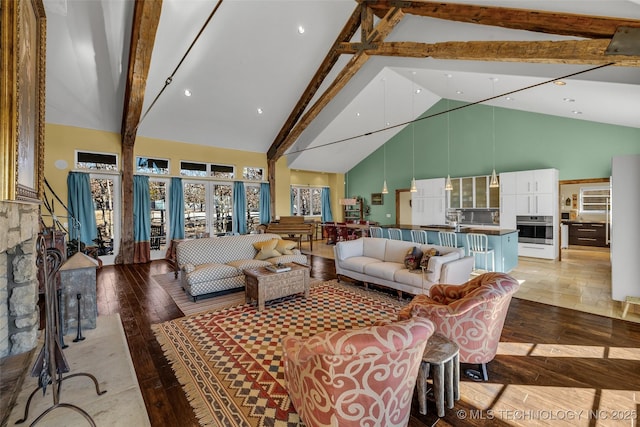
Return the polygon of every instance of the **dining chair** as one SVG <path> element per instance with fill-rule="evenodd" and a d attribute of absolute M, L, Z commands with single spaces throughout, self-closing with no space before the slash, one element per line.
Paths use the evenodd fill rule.
<path fill-rule="evenodd" d="M 370 237 L 374 237 L 383 238 L 383 229 L 380 227 L 375 226 L 371 226 L 370 228 L 369 226 L 369 235 Z"/>
<path fill-rule="evenodd" d="M 458 247 L 457 244 L 457 237 L 455 232 L 446 232 L 440 231 L 439 233 L 438 231 L 439 244 L 440 246 L 453 247 Z"/>
<path fill-rule="evenodd" d="M 473 270 L 476 270 L 476 255 L 479 254 L 484 255 L 484 268 L 486 271 L 495 271 L 495 254 L 494 250 L 488 247 L 488 238 L 486 234 L 474 233 L 468 233 L 466 237 L 467 241 L 467 247 L 469 255 L 474 257 L 474 263 Z M 491 255 L 492 269 L 488 270 L 488 256 Z"/>
<path fill-rule="evenodd" d="M 402 235 L 402 230 L 398 228 L 388 228 L 387 231 L 389 238 L 389 239 L 396 240 L 403 240 Z"/>
<path fill-rule="evenodd" d="M 424 230 L 411 230 L 411 236 L 412 242 L 422 244 L 427 244 L 427 232 Z"/>

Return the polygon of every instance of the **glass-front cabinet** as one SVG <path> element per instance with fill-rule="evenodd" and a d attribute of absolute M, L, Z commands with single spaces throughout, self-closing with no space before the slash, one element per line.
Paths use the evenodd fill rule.
<path fill-rule="evenodd" d="M 471 177 L 451 178 L 453 189 L 450 193 L 449 200 L 449 208 L 456 209 L 487 208 L 498 208 L 500 204 L 499 201 L 499 188 L 489 188 L 490 176 L 475 176 Z"/>

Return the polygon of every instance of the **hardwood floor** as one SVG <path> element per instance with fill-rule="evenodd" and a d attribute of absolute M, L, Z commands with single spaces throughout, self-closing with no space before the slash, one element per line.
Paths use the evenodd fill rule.
<path fill-rule="evenodd" d="M 564 424 L 571 417 L 569 425 L 598 425 L 594 416 L 625 417 L 618 425 L 637 425 L 637 420 L 629 421 L 640 409 L 640 324 L 516 298 L 512 303 L 505 325 L 498 355 L 489 365 L 489 381 L 483 384 L 462 378 L 461 400 L 438 421 L 431 406 L 427 417 L 414 412 L 409 426 L 418 427 L 435 424 L 447 426 Z M 100 314 L 120 313 L 136 373 L 152 426 L 195 426 L 199 425 L 182 390 L 151 331 L 150 325 L 183 316 L 181 312 L 164 290 L 152 279 L 153 275 L 170 271 L 169 265 L 163 261 L 155 261 L 149 264 L 130 266 L 106 266 L 98 271 L 98 310 Z M 328 280 L 336 277 L 333 260 L 311 254 L 312 277 Z M 544 280 L 552 283 L 558 276 L 557 269 L 549 268 Z"/>

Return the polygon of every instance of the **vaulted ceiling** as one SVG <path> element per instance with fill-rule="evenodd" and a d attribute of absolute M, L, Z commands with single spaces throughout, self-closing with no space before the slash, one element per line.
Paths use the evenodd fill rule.
<path fill-rule="evenodd" d="M 172 0 L 135 2 L 131 0 L 44 0 L 47 16 L 47 122 L 122 133 L 124 142 L 140 136 L 266 153 L 272 159 L 286 154 L 290 168 L 345 173 L 418 115 L 442 98 L 633 127 L 640 127 L 640 0 L 591 1 L 569 0 L 541 1 L 459 1 L 452 3 L 412 1 L 296 0 Z M 551 83 L 560 78 L 566 83 L 563 87 Z"/>

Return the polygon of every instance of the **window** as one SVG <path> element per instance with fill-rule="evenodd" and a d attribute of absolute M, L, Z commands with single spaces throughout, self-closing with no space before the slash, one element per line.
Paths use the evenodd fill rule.
<path fill-rule="evenodd" d="M 250 233 L 256 230 L 256 228 L 260 223 L 260 189 L 259 185 L 250 185 L 245 184 L 245 189 L 247 204 L 246 213 L 247 211 L 247 232 Z"/>
<path fill-rule="evenodd" d="M 167 222 L 167 180 L 153 180 L 149 179 L 149 187 L 151 214 L 151 221 L 150 250 L 166 250 Z"/>
<path fill-rule="evenodd" d="M 101 153 L 76 151 L 76 161 L 75 165 L 77 169 L 86 169 L 107 171 L 105 170 L 114 171 L 118 171 L 118 158 L 116 154 Z"/>
<path fill-rule="evenodd" d="M 183 187 L 184 195 L 185 234 L 185 238 L 194 238 L 207 232 L 207 206 L 206 193 L 207 183 L 186 182 Z"/>
<path fill-rule="evenodd" d="M 235 167 L 233 166 L 227 165 L 211 164 L 211 176 L 218 178 L 222 178 L 233 179 L 235 175 Z"/>
<path fill-rule="evenodd" d="M 248 180 L 263 181 L 264 179 L 264 170 L 263 168 L 251 167 L 246 167 L 244 168 L 243 169 L 243 179 Z"/>
<path fill-rule="evenodd" d="M 119 209 L 120 203 L 120 184 L 119 175 L 115 174 L 108 174 L 90 173 L 90 183 L 94 207 L 97 230 L 97 238 L 94 240 L 96 248 L 96 252 L 105 264 L 113 264 L 118 250 L 120 235 L 120 213 Z"/>
<path fill-rule="evenodd" d="M 610 207 L 610 189 L 608 186 L 604 187 L 582 187 L 580 190 L 580 211 L 587 213 L 606 213 Z"/>
<path fill-rule="evenodd" d="M 157 159 L 141 157 L 136 157 L 136 172 L 140 173 L 157 174 L 161 174 L 165 175 L 169 174 L 169 161 L 165 159 Z"/>
<path fill-rule="evenodd" d="M 207 176 L 207 163 L 202 163 L 188 162 L 182 161 L 180 169 L 180 175 L 185 176 Z M 186 204 L 186 199 L 185 202 Z"/>
<path fill-rule="evenodd" d="M 199 176 L 203 177 L 210 176 L 216 178 L 229 179 L 233 179 L 235 175 L 235 167 L 231 165 L 210 164 L 206 163 L 192 162 L 181 161 L 181 167 L 180 174 L 184 176 Z"/>
<path fill-rule="evenodd" d="M 231 232 L 232 230 L 232 217 L 233 213 L 232 194 L 232 184 L 213 184 L 213 232 L 217 234 Z"/>
<path fill-rule="evenodd" d="M 292 215 L 313 216 L 320 216 L 322 213 L 321 192 L 321 188 L 312 187 L 292 186 L 291 189 L 292 211 Z"/>

